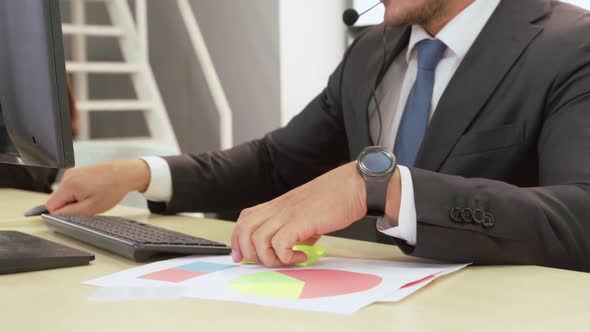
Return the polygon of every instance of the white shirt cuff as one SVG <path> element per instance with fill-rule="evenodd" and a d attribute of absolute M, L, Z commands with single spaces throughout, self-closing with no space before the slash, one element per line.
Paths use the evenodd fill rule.
<path fill-rule="evenodd" d="M 404 166 L 398 166 L 401 179 L 401 197 L 400 208 L 397 227 L 392 227 L 386 226 L 387 222 L 383 219 L 378 220 L 377 225 L 377 229 L 382 233 L 405 241 L 410 245 L 415 246 L 417 241 L 417 220 L 414 196 L 414 188 L 410 170 Z"/>
<path fill-rule="evenodd" d="M 147 189 L 143 194 L 146 199 L 155 202 L 162 202 L 166 203 L 170 201 L 172 196 L 172 178 L 170 168 L 167 162 L 162 157 L 140 157 L 146 162 L 150 169 L 151 177 L 149 185 Z"/>

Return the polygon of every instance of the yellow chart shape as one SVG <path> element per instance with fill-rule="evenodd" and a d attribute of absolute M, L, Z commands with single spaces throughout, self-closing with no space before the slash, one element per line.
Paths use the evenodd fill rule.
<path fill-rule="evenodd" d="M 285 299 L 298 299 L 303 290 L 305 284 L 304 282 L 288 276 L 284 274 L 272 271 L 270 271 L 241 276 L 235 279 L 230 282 L 230 288 L 242 294 L 268 298 Z"/>

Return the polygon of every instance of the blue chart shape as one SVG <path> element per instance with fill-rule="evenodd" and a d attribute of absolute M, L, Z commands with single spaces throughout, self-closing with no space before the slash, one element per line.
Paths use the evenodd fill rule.
<path fill-rule="evenodd" d="M 221 271 L 232 268 L 236 267 L 238 265 L 229 265 L 212 263 L 204 262 L 197 262 L 188 264 L 177 267 L 176 269 L 187 271 L 203 273 L 211 273 Z"/>

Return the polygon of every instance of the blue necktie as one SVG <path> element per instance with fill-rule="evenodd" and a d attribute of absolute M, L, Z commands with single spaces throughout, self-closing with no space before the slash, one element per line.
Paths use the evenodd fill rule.
<path fill-rule="evenodd" d="M 432 103 L 433 90 L 435 79 L 435 69 L 442 58 L 447 47 L 442 41 L 435 39 L 433 40 L 424 40 L 418 43 L 418 70 L 416 80 L 410 92 L 398 130 L 394 151 L 398 164 L 410 167 L 413 166 L 427 129 Z"/>

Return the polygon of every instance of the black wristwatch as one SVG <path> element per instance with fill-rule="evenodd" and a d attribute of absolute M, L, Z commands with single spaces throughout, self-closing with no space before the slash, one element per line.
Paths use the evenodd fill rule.
<path fill-rule="evenodd" d="M 364 180 L 366 185 L 367 209 L 367 216 L 371 217 L 380 218 L 385 216 L 386 197 L 388 184 L 397 166 L 396 159 L 394 155 L 386 147 L 372 146 L 364 149 L 357 158 L 357 168 Z"/>

